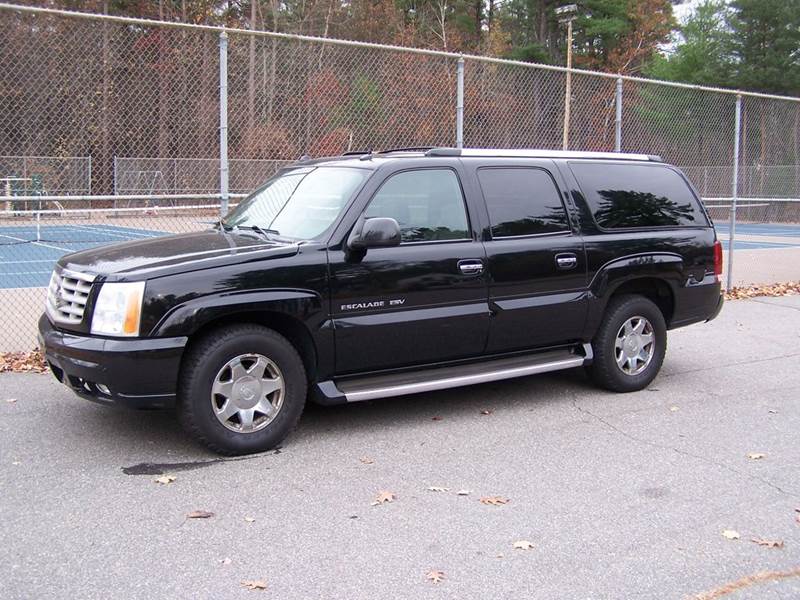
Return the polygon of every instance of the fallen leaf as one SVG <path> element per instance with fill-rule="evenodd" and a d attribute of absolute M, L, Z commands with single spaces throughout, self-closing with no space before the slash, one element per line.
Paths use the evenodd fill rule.
<path fill-rule="evenodd" d="M 504 554 L 502 553 L 498 553 L 496 556 L 496 558 L 500 559 L 504 558 Z"/>
<path fill-rule="evenodd" d="M 762 453 L 754 452 L 752 452 L 747 454 L 747 458 L 754 460 L 758 460 L 762 459 L 766 457 L 766 454 Z"/>
<path fill-rule="evenodd" d="M 164 485 L 170 484 L 176 480 L 176 476 L 172 475 L 164 475 L 160 477 L 159 477 L 153 481 L 159 484 Z"/>
<path fill-rule="evenodd" d="M 267 590 L 267 585 L 266 581 L 262 580 L 246 580 L 241 582 L 242 586 L 250 590 Z"/>
<path fill-rule="evenodd" d="M 441 421 L 442 419 L 442 417 L 440 416 L 435 416 L 430 420 L 437 421 Z"/>
<path fill-rule="evenodd" d="M 669 409 L 671 412 L 675 412 L 679 411 L 679 407 L 677 406 L 670 406 Z"/>
<path fill-rule="evenodd" d="M 8 403 L 16 403 L 17 401 L 17 399 L 15 398 L 11 398 L 4 400 Z"/>
<path fill-rule="evenodd" d="M 740 539 L 740 534 L 736 531 L 727 529 L 722 531 L 722 535 L 727 539 L 732 540 L 736 540 Z"/>
<path fill-rule="evenodd" d="M 208 511 L 200 510 L 196 510 L 187 514 L 186 517 L 189 519 L 206 519 L 214 516 L 216 514 Z"/>
<path fill-rule="evenodd" d="M 427 488 L 428 491 L 437 492 L 446 492 L 450 491 L 450 488 L 436 486 L 432 486 Z"/>
<path fill-rule="evenodd" d="M 363 457 L 359 459 L 361 463 L 366 464 L 374 464 L 374 460 L 368 457 Z"/>
<path fill-rule="evenodd" d="M 244 520 L 246 522 L 251 523 L 255 522 L 256 519 L 252 517 L 245 517 Z"/>
<path fill-rule="evenodd" d="M 443 571 L 433 570 L 426 573 L 426 579 L 431 582 L 435 584 L 441 583 L 445 579 L 445 574 Z"/>
<path fill-rule="evenodd" d="M 228 557 L 224 557 L 226 558 L 219 560 L 220 564 L 225 565 L 229 565 L 232 563 L 232 559 Z"/>
<path fill-rule="evenodd" d="M 47 365 L 42 355 L 39 351 L 33 351 L 31 352 L 0 352 L 0 373 L 7 372 L 45 372 L 47 369 Z"/>
<path fill-rule="evenodd" d="M 480 413 L 482 415 L 490 415 L 494 412 L 492 411 L 494 410 L 488 409 L 484 410 L 481 410 Z"/>
<path fill-rule="evenodd" d="M 513 543 L 513 548 L 523 550 L 530 550 L 534 548 L 534 545 L 530 541 L 526 540 L 520 540 Z"/>
<path fill-rule="evenodd" d="M 389 491 L 380 491 L 376 497 L 375 501 L 373 501 L 372 505 L 379 505 L 390 502 L 394 501 L 396 497 L 394 493 Z"/>
<path fill-rule="evenodd" d="M 479 501 L 483 504 L 488 505 L 493 505 L 495 506 L 507 504 L 509 501 L 509 499 L 501 496 L 488 496 L 486 497 L 481 497 Z"/>
<path fill-rule="evenodd" d="M 759 545 L 764 546 L 771 548 L 783 548 L 784 544 L 783 540 L 771 540 L 760 538 L 752 538 L 751 541 Z"/>
<path fill-rule="evenodd" d="M 778 412 L 778 410 L 774 409 L 770 409 L 769 408 L 768 413 L 773 414 L 777 414 Z"/>
<path fill-rule="evenodd" d="M 792 295 L 800 293 L 800 282 L 785 282 L 769 285 L 753 285 L 742 287 L 735 287 L 725 292 L 726 300 L 730 300 L 743 299 L 761 296 L 771 296 L 775 297 Z"/>
<path fill-rule="evenodd" d="M 457 490 L 457 495 L 462 496 L 466 496 L 470 494 L 471 492 L 470 490 L 462 489 L 458 491 Z"/>

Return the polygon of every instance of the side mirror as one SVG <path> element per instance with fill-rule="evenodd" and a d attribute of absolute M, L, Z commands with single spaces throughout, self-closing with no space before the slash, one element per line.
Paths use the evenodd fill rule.
<path fill-rule="evenodd" d="M 401 233 L 399 225 L 395 219 L 382 217 L 366 218 L 362 217 L 357 223 L 350 235 L 347 242 L 348 247 L 352 249 L 358 250 L 370 248 L 391 247 L 399 245 L 401 241 Z"/>

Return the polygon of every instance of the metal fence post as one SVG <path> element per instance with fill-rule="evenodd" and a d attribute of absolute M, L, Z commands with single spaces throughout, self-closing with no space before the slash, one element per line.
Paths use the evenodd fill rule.
<path fill-rule="evenodd" d="M 615 152 L 621 152 L 622 136 L 622 105 L 623 83 L 623 79 L 619 78 L 616 81 L 615 108 Z"/>
<path fill-rule="evenodd" d="M 117 206 L 117 201 L 116 197 L 118 194 L 118 180 L 117 161 L 117 157 L 115 154 L 112 158 L 113 162 L 113 172 L 112 176 L 113 180 L 113 193 L 115 197 L 113 202 L 113 206 L 116 210 Z M 115 211 L 114 215 L 116 218 L 117 214 Z"/>
<path fill-rule="evenodd" d="M 463 148 L 464 110 L 464 59 L 460 56 L 457 62 L 457 87 L 456 110 L 456 144 L 457 148 Z"/>
<path fill-rule="evenodd" d="M 87 166 L 88 174 L 88 189 L 87 194 L 91 196 L 92 182 L 92 158 L 90 154 L 88 157 L 88 168 Z M 93 207 L 92 206 L 91 199 L 89 202 L 89 208 Z"/>
<path fill-rule="evenodd" d="M 219 36 L 219 112 L 220 162 L 220 197 L 221 201 L 220 216 L 224 216 L 228 212 L 229 194 L 228 135 L 228 111 L 227 80 L 228 36 L 226 32 L 222 31 Z"/>
<path fill-rule="evenodd" d="M 741 116 L 742 100 L 741 95 L 737 95 L 736 99 L 735 122 L 735 135 L 733 155 L 732 199 L 730 214 L 729 244 L 727 282 L 726 289 L 732 290 L 733 259 L 734 255 L 735 233 L 738 190 L 739 157 L 740 147 Z"/>

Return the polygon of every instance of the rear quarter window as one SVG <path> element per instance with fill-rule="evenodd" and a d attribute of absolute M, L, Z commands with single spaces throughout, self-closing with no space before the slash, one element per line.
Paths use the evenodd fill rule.
<path fill-rule="evenodd" d="M 679 173 L 665 166 L 637 164 L 579 163 L 572 162 L 570 167 L 578 182 L 590 210 L 597 224 L 603 229 L 618 229 L 695 226 L 709 226 L 708 222 L 688 184 Z"/>

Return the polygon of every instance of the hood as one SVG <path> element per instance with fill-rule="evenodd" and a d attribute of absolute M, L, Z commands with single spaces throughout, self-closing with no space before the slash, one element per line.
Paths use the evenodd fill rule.
<path fill-rule="evenodd" d="M 299 245 L 258 238 L 246 235 L 209 230 L 201 232 L 172 235 L 103 246 L 66 255 L 59 260 L 59 265 L 67 269 L 104 276 L 118 276 L 123 279 L 156 276 L 170 272 L 181 272 L 208 268 L 245 260 L 257 260 L 295 255 L 298 251 Z"/>

